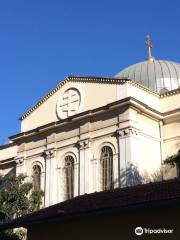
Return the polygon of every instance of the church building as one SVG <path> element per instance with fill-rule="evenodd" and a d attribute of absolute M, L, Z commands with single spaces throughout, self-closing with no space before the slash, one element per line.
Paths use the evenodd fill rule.
<path fill-rule="evenodd" d="M 70 76 L 59 82 L 57 86 L 21 116 L 21 132 L 10 137 L 8 142 L 0 147 L 0 174 L 4 176 L 12 173 L 17 175 L 22 173 L 28 176 L 28 181 L 32 181 L 35 189 L 40 189 L 44 191 L 44 206 L 46 207 L 80 195 L 130 186 L 153 181 L 174 178 L 179 175 L 179 168 L 166 167 L 163 163 L 166 158 L 178 152 L 180 148 L 180 64 L 175 62 L 155 59 L 151 53 L 151 44 L 149 36 L 146 36 L 146 43 L 148 52 L 146 60 L 135 64 L 126 68 L 112 77 L 86 77 Z"/>

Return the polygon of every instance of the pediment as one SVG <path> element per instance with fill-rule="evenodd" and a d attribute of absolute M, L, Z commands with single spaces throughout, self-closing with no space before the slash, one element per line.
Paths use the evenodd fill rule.
<path fill-rule="evenodd" d="M 76 114 L 89 110 L 100 107 L 117 100 L 117 85 L 122 84 L 127 80 L 123 79 L 98 78 L 92 77 L 67 77 L 62 81 L 44 97 L 39 101 L 23 115 L 20 119 L 22 121 L 21 126 L 21 131 L 24 132 L 38 127 L 46 124 L 60 120 L 65 119 Z"/>

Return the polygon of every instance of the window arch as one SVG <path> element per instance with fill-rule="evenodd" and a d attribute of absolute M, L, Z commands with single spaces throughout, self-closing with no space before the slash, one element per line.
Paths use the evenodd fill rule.
<path fill-rule="evenodd" d="M 70 199 L 70 198 L 74 197 L 74 158 L 70 155 L 69 155 L 65 157 L 65 173 L 66 189 L 66 199 Z"/>
<path fill-rule="evenodd" d="M 33 166 L 33 184 L 34 190 L 38 191 L 39 190 L 41 189 L 41 167 L 40 166 L 36 164 L 36 165 Z"/>
<path fill-rule="evenodd" d="M 105 146 L 101 148 L 100 160 L 101 166 L 101 170 L 102 176 L 101 174 L 102 186 L 102 190 L 109 190 L 113 188 L 113 152 L 111 147 L 109 146 Z"/>

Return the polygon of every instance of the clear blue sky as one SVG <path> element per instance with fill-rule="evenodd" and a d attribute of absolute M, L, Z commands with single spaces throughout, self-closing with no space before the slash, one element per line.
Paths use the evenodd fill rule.
<path fill-rule="evenodd" d="M 18 0 L 8 0 L 0 2 L 0 80 L 1 84 L 0 103 L 0 143 L 4 142 L 8 136 L 14 135 L 20 131 L 20 123 L 18 119 L 22 113 L 23 113 L 67 75 L 81 75 L 112 76 L 125 67 L 139 61 L 143 61 L 146 57 L 146 51 L 144 40 L 146 34 L 150 33 L 153 45 L 153 55 L 159 59 L 165 59 L 180 62 L 180 0 L 153 0 L 149 1 L 143 0 L 53 0 L 32 0 L 28 1 Z"/>

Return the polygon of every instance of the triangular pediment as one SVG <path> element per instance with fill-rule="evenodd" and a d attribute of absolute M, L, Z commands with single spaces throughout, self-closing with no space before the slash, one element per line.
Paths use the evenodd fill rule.
<path fill-rule="evenodd" d="M 45 96 L 32 107 L 24 114 L 21 117 L 22 124 L 21 131 L 27 131 L 49 123 L 60 120 L 85 111 L 106 105 L 107 104 L 117 100 L 117 85 L 125 83 L 127 79 L 104 78 L 96 77 L 75 77 L 71 76 L 66 78 L 62 81 Z"/>

